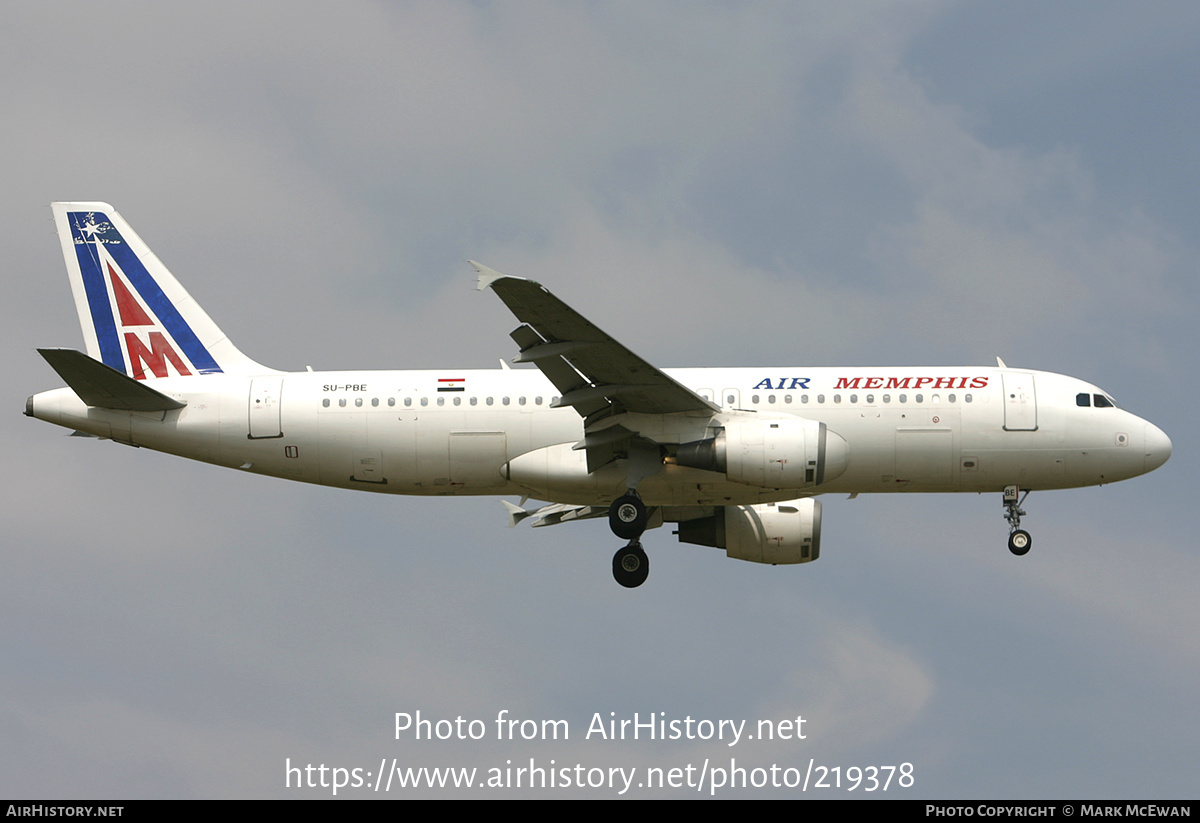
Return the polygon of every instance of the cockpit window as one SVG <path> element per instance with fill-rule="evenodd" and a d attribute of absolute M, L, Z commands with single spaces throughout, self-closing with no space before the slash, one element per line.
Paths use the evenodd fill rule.
<path fill-rule="evenodd" d="M 1110 398 L 1104 395 L 1098 394 L 1094 394 L 1094 406 L 1097 408 L 1116 408 L 1116 403 Z"/>
<path fill-rule="evenodd" d="M 1085 392 L 1076 394 L 1076 402 L 1078 407 L 1090 407 L 1091 403 L 1090 399 L 1091 395 Z"/>

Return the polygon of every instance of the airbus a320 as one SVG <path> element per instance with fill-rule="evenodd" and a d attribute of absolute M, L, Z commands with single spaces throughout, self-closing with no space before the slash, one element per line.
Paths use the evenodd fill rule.
<path fill-rule="evenodd" d="M 625 588 L 645 582 L 650 565 L 641 541 L 646 530 L 675 522 L 679 541 L 723 549 L 729 557 L 763 564 L 794 564 L 816 561 L 821 551 L 822 494 L 977 492 L 1001 494 L 1012 554 L 1027 554 L 1032 538 L 1020 525 L 1028 492 L 1105 484 L 1150 472 L 1170 458 L 1172 442 L 1158 427 L 1120 408 L 1107 391 L 1077 378 L 1007 366 L 997 357 L 997 367 L 659 369 L 637 356 L 533 280 L 501 274 L 475 262 L 479 290 L 492 290 L 516 317 L 514 361 L 535 369 L 282 372 L 262 366 L 239 351 L 110 204 L 75 201 L 51 205 L 87 350 L 38 349 L 67 386 L 31 396 L 25 414 L 86 434 L 249 472 L 343 488 L 395 494 L 520 496 L 520 504 L 503 501 L 512 525 L 528 518 L 536 527 L 601 517 L 624 544 L 612 559 L 613 576 Z"/>

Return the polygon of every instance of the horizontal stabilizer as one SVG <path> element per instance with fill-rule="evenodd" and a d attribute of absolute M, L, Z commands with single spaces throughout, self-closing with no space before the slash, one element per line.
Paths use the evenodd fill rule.
<path fill-rule="evenodd" d="M 69 349 L 37 349 L 43 357 L 83 402 L 90 406 L 127 411 L 163 411 L 183 408 L 186 403 L 173 399 L 81 352 Z"/>

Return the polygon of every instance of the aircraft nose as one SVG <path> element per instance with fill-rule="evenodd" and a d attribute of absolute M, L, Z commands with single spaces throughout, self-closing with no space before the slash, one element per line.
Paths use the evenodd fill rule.
<path fill-rule="evenodd" d="M 1172 451 L 1172 445 L 1170 439 L 1163 431 L 1153 424 L 1146 422 L 1144 438 L 1145 446 L 1145 471 L 1149 472 L 1163 465 L 1170 458 Z"/>

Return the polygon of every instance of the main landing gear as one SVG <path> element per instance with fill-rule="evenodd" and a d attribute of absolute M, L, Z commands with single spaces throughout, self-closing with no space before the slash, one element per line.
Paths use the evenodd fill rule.
<path fill-rule="evenodd" d="M 1021 507 L 1029 493 L 1027 489 L 1022 496 L 1018 487 L 1014 485 L 1005 486 L 1003 500 L 1006 511 L 1005 518 L 1010 525 L 1010 534 L 1008 542 L 1009 549 L 1015 556 L 1022 556 L 1028 553 L 1031 547 L 1031 537 L 1028 532 L 1020 528 L 1020 518 L 1027 514 Z"/>
<path fill-rule="evenodd" d="M 616 536 L 629 541 L 628 545 L 616 552 L 613 559 L 613 574 L 616 581 L 623 587 L 636 588 L 646 581 L 649 571 L 649 560 L 638 539 L 645 530 L 649 519 L 649 515 L 645 505 L 635 492 L 631 490 L 612 502 L 609 513 L 610 528 Z"/>
<path fill-rule="evenodd" d="M 622 539 L 635 540 L 645 531 L 648 520 L 648 512 L 640 497 L 633 493 L 627 493 L 614 501 L 610 508 L 609 517 L 610 527 L 614 534 Z"/>
<path fill-rule="evenodd" d="M 622 586 L 628 588 L 636 588 L 646 581 L 649 571 L 649 560 L 639 541 L 633 541 L 625 547 L 617 551 L 613 559 L 613 574 L 616 581 Z"/>

